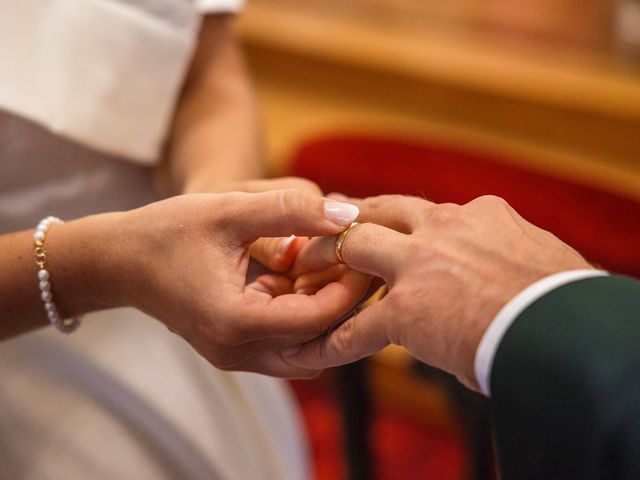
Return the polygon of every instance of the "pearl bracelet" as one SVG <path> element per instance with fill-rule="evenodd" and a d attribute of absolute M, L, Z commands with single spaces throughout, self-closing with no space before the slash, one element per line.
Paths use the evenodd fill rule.
<path fill-rule="evenodd" d="M 80 325 L 81 317 L 74 317 L 66 319 L 62 319 L 53 300 L 51 289 L 50 275 L 46 267 L 46 252 L 44 248 L 44 244 L 47 231 L 51 225 L 64 223 L 60 218 L 50 216 L 41 220 L 36 229 L 34 236 L 36 264 L 38 268 L 38 273 L 39 287 L 44 305 L 44 309 L 51 325 L 63 333 L 71 333 Z"/>

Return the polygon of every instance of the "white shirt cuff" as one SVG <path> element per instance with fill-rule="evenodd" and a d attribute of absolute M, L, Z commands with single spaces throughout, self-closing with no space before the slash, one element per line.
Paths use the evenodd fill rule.
<path fill-rule="evenodd" d="M 551 275 L 536 282 L 526 288 L 518 294 L 499 311 L 485 332 L 476 351 L 474 368 L 477 381 L 483 394 L 490 398 L 490 378 L 495 355 L 502 339 L 513 322 L 527 307 L 549 292 L 563 285 L 587 278 L 601 276 L 607 276 L 608 272 L 601 270 L 584 269 L 567 271 Z"/>
<path fill-rule="evenodd" d="M 196 0 L 194 2 L 196 9 L 202 13 L 214 13 L 237 12 L 244 6 L 244 0 Z"/>

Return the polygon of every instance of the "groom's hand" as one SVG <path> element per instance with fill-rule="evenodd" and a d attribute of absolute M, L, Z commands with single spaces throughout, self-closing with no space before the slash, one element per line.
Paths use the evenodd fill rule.
<path fill-rule="evenodd" d="M 525 221 L 502 199 L 495 197 L 481 197 L 465 205 L 444 204 L 438 205 L 418 198 L 399 196 L 387 196 L 362 200 L 351 199 L 361 210 L 360 221 L 372 222 L 355 226 L 346 237 L 342 251 L 345 262 L 355 269 L 384 279 L 389 290 L 385 298 L 347 321 L 328 335 L 284 354 L 291 365 L 307 368 L 322 368 L 351 362 L 376 352 L 390 343 L 400 345 L 424 362 L 453 374 L 469 387 L 477 388 L 473 370 L 474 354 L 483 333 L 500 308 L 525 287 L 546 276 L 561 271 L 591 267 L 577 252 L 551 234 Z M 301 253 L 296 266 L 298 273 L 325 268 L 335 262 L 335 237 L 314 239 Z"/>

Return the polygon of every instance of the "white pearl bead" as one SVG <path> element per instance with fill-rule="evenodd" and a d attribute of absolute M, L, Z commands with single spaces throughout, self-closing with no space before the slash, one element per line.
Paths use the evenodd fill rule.
<path fill-rule="evenodd" d="M 46 269 L 42 268 L 38 272 L 39 286 L 41 293 L 41 297 L 44 303 L 44 309 L 51 325 L 63 333 L 69 333 L 76 329 L 80 323 L 79 316 L 64 320 L 61 317 L 53 300 L 51 290 L 51 283 L 49 282 L 50 274 Z M 53 224 L 61 224 L 65 222 L 54 216 L 48 216 L 40 221 L 34 233 L 34 240 L 37 242 L 44 242 L 49 227 Z M 42 244 L 38 245 L 41 249 Z"/>

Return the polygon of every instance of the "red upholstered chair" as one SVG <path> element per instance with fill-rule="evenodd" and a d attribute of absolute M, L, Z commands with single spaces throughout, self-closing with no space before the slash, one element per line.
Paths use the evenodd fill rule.
<path fill-rule="evenodd" d="M 503 197 L 529 221 L 556 234 L 560 238 L 573 246 L 589 260 L 613 271 L 640 277 L 640 202 L 603 190 L 536 172 L 510 163 L 499 157 L 476 153 L 457 147 L 346 133 L 330 135 L 308 141 L 298 148 L 292 159 L 290 173 L 316 181 L 325 192 L 337 192 L 360 197 L 390 193 L 419 195 L 436 202 L 465 203 L 480 195 L 491 194 Z M 343 383 L 342 394 L 347 430 L 347 444 L 350 451 L 349 467 L 351 480 L 372 478 L 367 447 L 357 439 L 367 438 L 368 409 L 364 367 L 356 365 L 342 372 Z M 485 406 L 457 390 L 456 397 L 467 413 L 471 412 L 471 422 L 474 426 L 475 464 L 471 477 L 477 479 L 490 477 L 490 443 Z M 454 381 L 449 388 L 456 389 Z"/>

